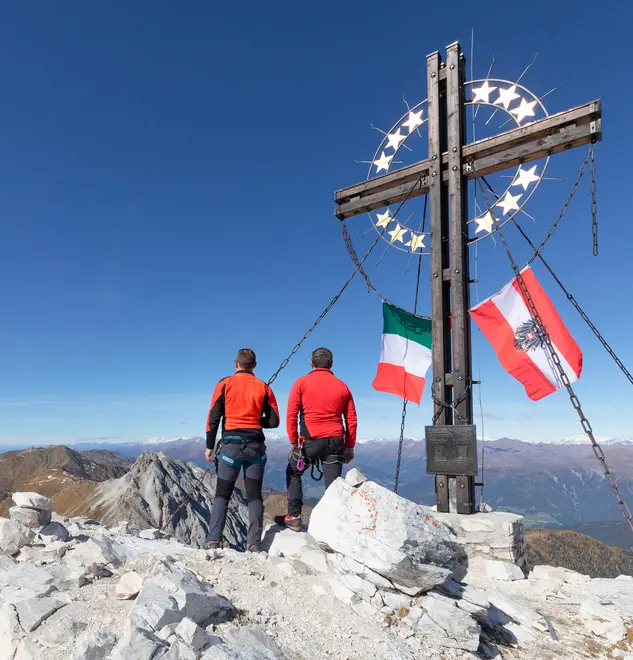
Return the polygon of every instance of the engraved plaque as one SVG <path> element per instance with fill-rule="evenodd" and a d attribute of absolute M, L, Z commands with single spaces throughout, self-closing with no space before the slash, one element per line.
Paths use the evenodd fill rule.
<path fill-rule="evenodd" d="M 478 475 L 477 454 L 476 425 L 447 425 L 445 426 L 426 426 L 425 431 L 426 437 L 427 473 L 454 476 L 460 475 L 473 476 Z"/>

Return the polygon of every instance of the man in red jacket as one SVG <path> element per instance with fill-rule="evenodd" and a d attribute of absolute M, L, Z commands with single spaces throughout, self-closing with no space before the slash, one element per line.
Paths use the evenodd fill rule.
<path fill-rule="evenodd" d="M 332 373 L 333 355 L 328 348 L 318 348 L 313 352 L 311 361 L 312 371 L 295 382 L 289 396 L 287 412 L 287 432 L 292 446 L 286 473 L 288 493 L 288 515 L 276 517 L 274 521 L 298 532 L 302 526 L 301 513 L 303 501 L 302 486 L 302 475 L 311 463 L 320 461 L 323 467 L 326 490 L 335 479 L 341 476 L 343 464 L 353 460 L 357 429 L 357 417 L 352 395 L 348 387 Z"/>

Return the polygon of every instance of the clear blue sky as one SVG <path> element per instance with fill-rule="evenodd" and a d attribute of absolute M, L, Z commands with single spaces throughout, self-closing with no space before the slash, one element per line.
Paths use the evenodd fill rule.
<path fill-rule="evenodd" d="M 475 77 L 484 77 L 494 51 L 496 76 L 515 80 L 539 50 L 539 58 L 523 82 L 541 95 L 567 78 L 565 86 L 546 100 L 550 113 L 600 97 L 604 104 L 604 141 L 597 147 L 600 257 L 592 258 L 587 180 L 545 254 L 624 360 L 633 369 L 630 250 L 630 126 L 629 41 L 633 11 L 627 3 L 602 2 L 598 15 L 588 2 L 508 3 L 482 13 L 481 3 L 459 2 L 451 6 L 414 2 L 227 3 L 146 1 L 97 3 L 63 1 L 3 3 L 0 13 L 0 299 L 0 444 L 69 442 L 85 437 L 127 440 L 201 434 L 213 384 L 231 370 L 235 349 L 249 345 L 259 353 L 259 376 L 267 378 L 352 271 L 333 212 L 333 191 L 364 178 L 367 169 L 353 160 L 370 160 L 380 137 L 369 124 L 387 129 L 403 112 L 402 94 L 412 103 L 426 98 L 425 55 L 458 39 L 469 52 L 472 27 L 475 31 Z M 292 381 L 307 370 L 310 350 L 323 344 L 335 350 L 337 373 L 351 385 L 358 403 L 362 436 L 396 437 L 401 402 L 371 389 L 380 348 L 381 304 L 356 281 L 274 385 L 283 407 Z M 582 432 L 564 392 L 531 404 L 520 385 L 504 373 L 483 339 L 481 362 L 487 437 L 507 435 L 531 440 L 552 439 Z M 583 350 L 586 364 L 577 391 L 599 435 L 633 435 L 628 410 L 632 389 L 540 266 L 536 271 Z M 542 237 L 565 198 L 571 183 L 544 182 L 528 209 L 544 226 L 523 225 Z M 488 297 L 512 277 L 503 253 L 488 240 L 480 258 L 480 296 Z M 379 282 L 403 306 L 412 306 L 413 274 L 403 275 L 407 257 L 372 268 Z M 575 178 L 586 148 L 553 160 L 552 176 Z M 410 407 L 408 434 L 419 436 L 429 419 L 428 391 L 420 408 Z M 421 312 L 430 312 L 427 276 L 422 285 Z M 528 257 L 514 232 L 509 236 L 519 259 Z"/>

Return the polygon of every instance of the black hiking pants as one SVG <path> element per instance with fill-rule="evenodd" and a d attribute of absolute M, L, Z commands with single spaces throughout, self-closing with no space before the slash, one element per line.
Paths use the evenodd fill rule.
<path fill-rule="evenodd" d="M 265 443 L 260 441 L 243 442 L 223 442 L 218 460 L 217 488 L 211 512 L 207 541 L 221 541 L 230 499 L 242 468 L 244 473 L 245 494 L 248 501 L 249 517 L 249 523 L 247 539 L 247 544 L 260 543 L 262 535 L 264 508 L 262 498 L 262 487 L 266 461 Z"/>
<path fill-rule="evenodd" d="M 286 472 L 286 478 L 288 494 L 288 515 L 296 517 L 301 516 L 303 502 L 302 481 L 302 476 L 305 471 L 310 468 L 310 460 L 321 459 L 325 485 L 326 490 L 342 473 L 343 463 L 344 437 L 329 437 L 328 438 L 306 439 L 303 446 L 306 460 L 305 465 L 301 471 L 297 465 L 299 458 L 299 451 L 295 449 L 290 456 Z"/>

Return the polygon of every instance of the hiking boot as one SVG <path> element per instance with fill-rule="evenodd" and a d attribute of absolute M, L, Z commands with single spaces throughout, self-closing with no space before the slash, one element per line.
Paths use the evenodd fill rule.
<path fill-rule="evenodd" d="M 274 521 L 277 525 L 288 528 L 292 530 L 297 532 L 301 531 L 302 525 L 302 520 L 300 516 L 295 517 L 295 516 L 286 515 L 284 516 L 275 516 Z"/>
<path fill-rule="evenodd" d="M 212 550 L 219 549 L 220 545 L 220 542 L 218 541 L 207 540 L 203 545 L 203 549 L 208 550 Z"/>
<path fill-rule="evenodd" d="M 247 552 L 256 553 L 262 552 L 261 551 L 261 546 L 259 542 L 255 542 L 247 545 Z"/>

